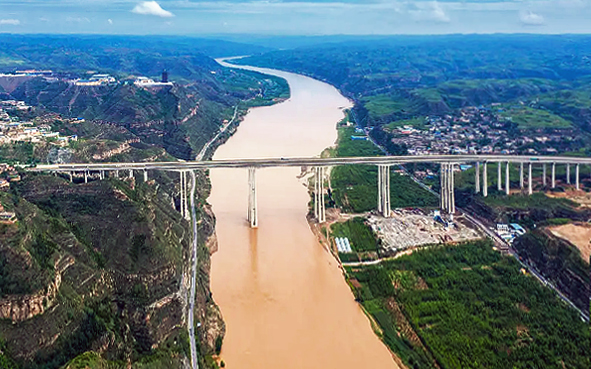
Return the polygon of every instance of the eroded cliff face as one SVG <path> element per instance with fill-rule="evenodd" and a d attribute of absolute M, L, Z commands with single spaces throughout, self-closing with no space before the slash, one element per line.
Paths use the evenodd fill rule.
<path fill-rule="evenodd" d="M 198 281 L 196 297 L 196 302 L 195 321 L 200 323 L 200 327 L 196 330 L 201 344 L 201 355 L 214 355 L 219 348 L 217 347 L 225 335 L 226 327 L 220 310 L 213 299 L 210 288 L 210 278 L 211 260 L 210 256 L 217 251 L 218 247 L 217 237 L 215 233 L 215 217 L 210 205 L 205 205 L 202 210 L 201 220 L 199 229 L 200 235 L 205 236 L 205 242 L 200 246 L 199 253 L 199 264 Z"/>
<path fill-rule="evenodd" d="M 132 186 L 124 181 L 113 179 L 82 184 L 70 184 L 67 180 L 50 176 L 32 176 L 19 185 L 18 192 L 22 196 L 15 210 L 19 216 L 19 229 L 14 230 L 14 241 L 0 243 L 0 251 L 18 249 L 34 257 L 20 258 L 35 266 L 39 261 L 40 246 L 31 241 L 40 237 L 47 242 L 42 250 L 56 260 L 53 277 L 46 286 L 33 293 L 7 296 L 0 301 L 0 316 L 11 319 L 0 321 L 0 333 L 13 359 L 27 367 L 60 367 L 76 356 L 87 351 L 97 352 L 107 361 L 118 360 L 131 363 L 158 350 L 167 358 L 176 357 L 181 363 L 186 341 L 185 299 L 182 294 L 187 285 L 183 276 L 189 265 L 191 226 L 171 205 L 171 193 L 166 189 L 166 177 Z M 33 278 L 35 273 L 23 274 L 23 278 Z"/>
<path fill-rule="evenodd" d="M 43 313 L 54 305 L 56 296 L 60 288 L 62 281 L 62 273 L 70 266 L 75 263 L 75 259 L 67 254 L 55 262 L 55 278 L 47 287 L 42 290 L 30 295 L 13 295 L 0 299 L 0 319 L 10 319 L 14 324 L 34 317 Z"/>

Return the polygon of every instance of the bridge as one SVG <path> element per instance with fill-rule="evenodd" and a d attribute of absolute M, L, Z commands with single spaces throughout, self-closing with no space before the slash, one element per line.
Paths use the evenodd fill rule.
<path fill-rule="evenodd" d="M 65 164 L 41 165 L 25 169 L 30 172 L 66 173 L 72 182 L 73 175 L 82 173 L 86 183 L 90 175 L 98 175 L 101 180 L 109 173 L 113 173 L 115 177 L 119 177 L 121 171 L 128 172 L 129 177 L 134 177 L 134 170 L 143 173 L 144 181 L 148 181 L 148 172 L 153 170 L 180 172 L 181 212 L 185 218 L 189 216 L 187 201 L 187 179 L 186 175 L 187 171 L 226 168 L 239 168 L 248 169 L 248 190 L 249 196 L 247 218 L 251 227 L 258 228 L 256 177 L 256 170 L 265 168 L 294 167 L 314 168 L 314 214 L 319 223 L 325 222 L 324 182 L 327 167 L 364 164 L 378 166 L 378 194 L 377 209 L 385 218 L 391 215 L 390 198 L 390 166 L 418 163 L 428 163 L 440 165 L 441 210 L 450 214 L 455 214 L 454 172 L 457 166 L 464 164 L 473 164 L 475 168 L 475 192 L 488 197 L 488 181 L 487 164 L 497 162 L 497 182 L 498 190 L 510 194 L 510 165 L 519 165 L 520 187 L 523 191 L 525 184 L 525 167 L 527 164 L 527 188 L 529 195 L 533 193 L 532 167 L 543 167 L 542 182 L 545 187 L 550 180 L 551 189 L 556 187 L 556 165 L 566 166 L 566 183 L 571 184 L 571 166 L 574 166 L 574 185 L 580 190 L 580 180 L 579 171 L 580 165 L 591 165 L 591 158 L 558 156 L 473 155 L 426 155 L 424 156 L 395 156 L 328 158 L 284 158 L 236 159 L 201 161 L 107 163 Z M 503 164 L 505 181 L 504 189 L 502 185 L 503 174 Z M 548 165 L 550 169 L 550 178 L 548 178 Z"/>

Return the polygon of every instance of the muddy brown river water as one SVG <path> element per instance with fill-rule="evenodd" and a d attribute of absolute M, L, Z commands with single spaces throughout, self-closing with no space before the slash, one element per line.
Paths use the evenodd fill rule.
<path fill-rule="evenodd" d="M 305 218 L 309 196 L 303 180 L 298 178 L 301 169 L 283 168 L 257 170 L 259 229 L 249 229 L 246 219 L 247 201 L 247 170 L 211 170 L 212 192 L 209 200 L 216 215 L 219 251 L 212 256 L 211 284 L 214 298 L 221 308 L 227 328 L 221 356 L 229 369 L 304 368 L 337 368 L 341 369 L 380 368 L 397 368 L 389 351 L 373 332 L 369 321 L 355 301 L 334 258 L 316 239 Z M 315 156 L 336 141 L 336 123 L 344 117 L 342 109 L 351 105 L 333 86 L 299 75 L 264 69 L 252 69 L 282 77 L 289 81 L 292 97 L 286 102 L 272 106 L 251 109 L 233 137 L 216 151 L 214 159 L 305 156 Z"/>

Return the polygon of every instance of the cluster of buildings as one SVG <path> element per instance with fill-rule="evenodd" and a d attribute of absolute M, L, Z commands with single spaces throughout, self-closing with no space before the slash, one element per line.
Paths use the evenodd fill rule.
<path fill-rule="evenodd" d="M 10 187 L 10 182 L 20 181 L 20 175 L 15 171 L 14 167 L 10 166 L 6 164 L 0 163 L 0 171 L 3 175 L 0 179 L 0 189 L 4 190 Z M 16 214 L 12 212 L 5 211 L 3 206 L 0 202 L 0 224 L 12 224 L 17 221 Z"/>
<path fill-rule="evenodd" d="M 69 80 L 68 82 L 78 86 L 104 86 L 113 85 L 121 83 L 114 77 L 108 74 L 95 74 L 87 79 L 83 79 Z M 147 77 L 141 76 L 136 77 L 130 80 L 124 81 L 123 83 L 131 83 L 136 86 L 143 88 L 158 87 L 173 86 L 173 83 L 168 81 L 168 73 L 164 70 L 160 81 L 156 81 L 153 79 Z"/>
<path fill-rule="evenodd" d="M 82 79 L 70 80 L 68 82 L 77 86 L 100 86 L 116 84 L 117 80 L 113 77 L 107 74 L 93 74 L 90 78 L 86 79 Z"/>
<path fill-rule="evenodd" d="M 515 239 L 519 236 L 523 235 L 527 232 L 523 227 L 516 223 L 504 224 L 496 224 L 496 232 L 498 236 L 511 245 Z"/>
<path fill-rule="evenodd" d="M 61 136 L 59 132 L 52 131 L 50 125 L 43 123 L 37 123 L 28 121 L 22 122 L 17 119 L 10 116 L 9 113 L 10 109 L 19 109 L 21 110 L 30 108 L 23 101 L 0 101 L 0 144 L 4 144 L 16 142 L 30 142 L 34 143 L 51 140 L 63 146 L 67 145 L 71 141 L 77 141 L 77 135 L 65 136 Z"/>
<path fill-rule="evenodd" d="M 491 108 L 487 107 L 465 107 L 453 115 L 435 116 L 425 117 L 424 128 L 418 128 L 409 125 L 392 129 L 394 143 L 407 146 L 409 155 L 451 154 L 521 154 L 525 153 L 533 155 L 540 154 L 554 154 L 576 139 L 574 132 L 570 130 L 528 130 L 528 135 L 514 134 L 514 125 L 509 117 L 502 117 L 503 109 L 494 104 Z"/>
<path fill-rule="evenodd" d="M 32 70 L 26 70 L 16 71 L 12 73 L 0 73 L 0 78 L 25 81 L 24 80 L 41 77 L 50 82 L 62 81 L 77 86 L 84 86 L 91 87 L 115 85 L 121 83 L 117 78 L 108 74 L 93 74 L 88 78 L 72 78 L 72 76 L 65 74 L 56 74 L 51 70 Z M 171 86 L 174 84 L 168 80 L 168 72 L 164 70 L 160 82 L 150 78 L 141 76 L 130 79 L 122 83 L 131 83 L 136 86 L 144 88 Z"/>

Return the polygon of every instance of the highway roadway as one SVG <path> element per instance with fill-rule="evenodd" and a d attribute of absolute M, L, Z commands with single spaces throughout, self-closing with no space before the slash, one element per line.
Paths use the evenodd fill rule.
<path fill-rule="evenodd" d="M 24 168 L 28 171 L 37 172 L 99 171 L 124 170 L 160 170 L 169 171 L 226 168 L 238 168 L 301 167 L 335 166 L 344 165 L 362 164 L 379 165 L 396 165 L 412 163 L 463 163 L 486 162 L 494 163 L 498 162 L 544 164 L 578 164 L 591 165 L 591 158 L 581 157 L 549 156 L 524 156 L 502 155 L 425 155 L 423 156 L 390 156 L 368 157 L 322 158 L 315 157 L 309 158 L 267 158 L 245 159 L 233 159 L 202 161 L 150 162 L 108 163 L 51 164 Z"/>

